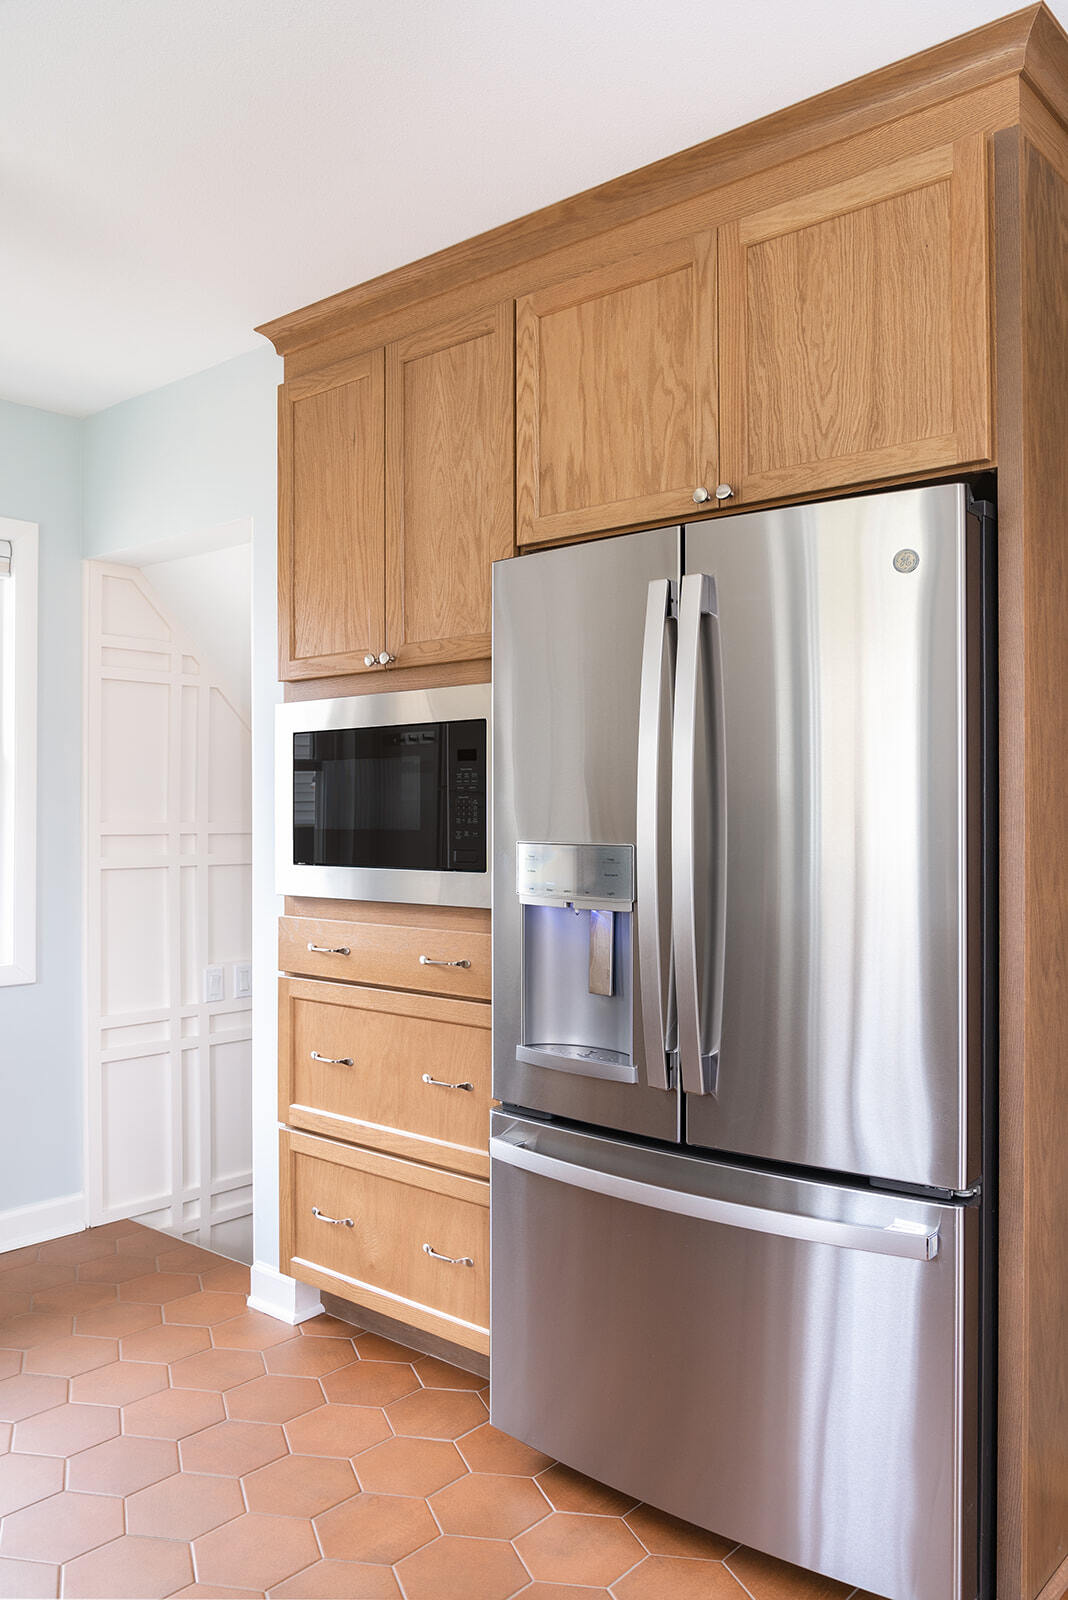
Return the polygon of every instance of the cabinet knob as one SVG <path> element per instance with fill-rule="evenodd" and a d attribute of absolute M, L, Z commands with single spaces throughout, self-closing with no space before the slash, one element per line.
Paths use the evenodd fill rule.
<path fill-rule="evenodd" d="M 394 656 L 386 651 L 382 651 L 377 658 L 379 664 L 383 666 L 390 664 L 395 660 Z"/>
<path fill-rule="evenodd" d="M 727 500 L 732 497 L 734 492 L 732 486 L 726 483 L 721 483 L 717 485 L 715 492 L 715 497 L 717 501 L 722 502 Z"/>
<path fill-rule="evenodd" d="M 703 504 L 709 501 L 711 497 L 709 491 L 703 487 L 698 487 L 693 491 L 692 499 L 695 504 Z"/>
<path fill-rule="evenodd" d="M 364 655 L 364 665 L 371 668 L 377 664 L 377 657 L 370 653 Z"/>

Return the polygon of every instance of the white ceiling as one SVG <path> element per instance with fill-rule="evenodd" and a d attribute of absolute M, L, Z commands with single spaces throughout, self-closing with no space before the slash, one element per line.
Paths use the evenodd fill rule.
<path fill-rule="evenodd" d="M 1013 0 L 902 0 L 859 8 L 852 0 L 428 0 L 0 0 L 0 397 L 73 414 L 90 413 L 256 347 L 254 325 L 1003 15 Z"/>

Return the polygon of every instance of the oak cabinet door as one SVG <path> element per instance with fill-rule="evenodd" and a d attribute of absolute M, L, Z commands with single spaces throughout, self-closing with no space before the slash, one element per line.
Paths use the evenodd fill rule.
<path fill-rule="evenodd" d="M 695 488 L 714 488 L 717 474 L 715 276 L 714 235 L 703 234 L 594 271 L 524 297 L 517 303 L 516 402 L 517 532 L 521 544 L 692 515 Z"/>
<path fill-rule="evenodd" d="M 489 657 L 491 629 L 491 562 L 514 554 L 513 461 L 514 321 L 511 301 L 486 311 L 391 343 L 386 352 L 386 450 L 387 648 L 399 666 Z"/>
<path fill-rule="evenodd" d="M 384 646 L 384 351 L 379 349 L 326 372 L 289 381 L 280 388 L 279 433 L 279 590 L 280 678 L 288 680 L 365 670 L 365 654 L 377 656 Z"/>
<path fill-rule="evenodd" d="M 722 476 L 740 500 L 751 502 L 985 461 L 991 456 L 986 151 L 983 135 L 975 135 L 728 224 L 720 232 Z"/>

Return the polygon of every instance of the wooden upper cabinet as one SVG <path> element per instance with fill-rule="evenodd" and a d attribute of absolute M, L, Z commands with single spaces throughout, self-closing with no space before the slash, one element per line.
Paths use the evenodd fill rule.
<path fill-rule="evenodd" d="M 716 407 L 715 236 L 705 233 L 590 272 L 519 299 L 516 314 L 516 481 L 518 541 L 523 544 L 680 517 L 692 513 L 694 489 L 716 485 Z"/>
<path fill-rule="evenodd" d="M 985 461 L 991 458 L 987 178 L 985 138 L 977 134 L 728 224 L 720 231 L 721 478 L 732 485 L 736 499 L 751 502 Z"/>
<path fill-rule="evenodd" d="M 514 553 L 513 453 L 514 317 L 512 302 L 396 341 L 386 350 L 386 645 L 399 666 L 489 657 L 491 627 L 491 563 Z"/>
<path fill-rule="evenodd" d="M 281 387 L 279 410 L 279 672 L 283 680 L 365 670 L 364 656 L 384 649 L 384 351 L 378 349 L 325 372 L 291 380 Z"/>

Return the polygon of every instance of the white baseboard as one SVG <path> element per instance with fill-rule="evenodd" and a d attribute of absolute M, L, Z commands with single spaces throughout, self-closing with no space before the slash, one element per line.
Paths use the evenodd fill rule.
<path fill-rule="evenodd" d="M 247 1302 L 250 1308 L 262 1312 L 291 1325 L 296 1325 L 321 1313 L 323 1309 L 318 1289 L 294 1279 L 265 1264 L 257 1262 L 251 1268 L 251 1290 Z"/>
<path fill-rule="evenodd" d="M 0 1253 L 51 1240 L 83 1230 L 87 1225 L 87 1210 L 85 1194 L 80 1193 L 0 1212 Z"/>

